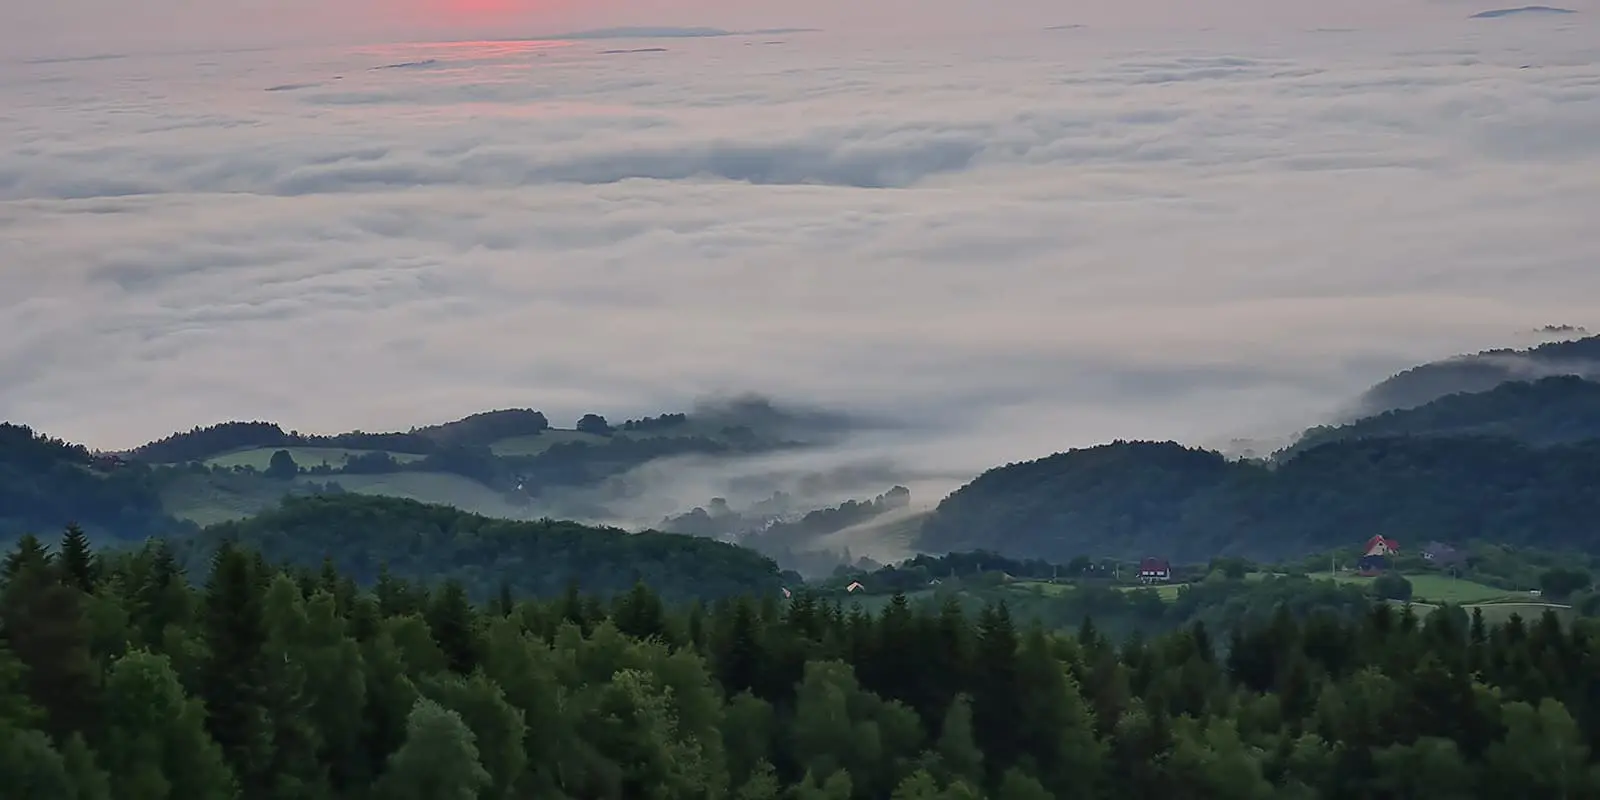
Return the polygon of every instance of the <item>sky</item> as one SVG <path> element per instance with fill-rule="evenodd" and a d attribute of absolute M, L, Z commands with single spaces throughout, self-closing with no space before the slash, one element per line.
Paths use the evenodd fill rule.
<path fill-rule="evenodd" d="M 1264 31 L 1336 27 L 1383 28 L 1432 24 L 1495 6 L 1493 0 L 1479 7 L 1473 0 L 1220 0 L 1077 0 L 1068 4 L 1055 0 L 776 0 L 144 0 L 134 3 L 123 0 L 22 0 L 0 4 L 0 52 L 39 57 L 300 44 L 342 44 L 447 39 L 536 37 L 611 26 L 710 26 L 723 28 L 822 27 L 834 32 L 998 34 L 1005 31 L 1075 23 L 1110 28 L 1194 30 L 1200 28 Z M 1572 0 L 1548 3 L 1578 10 L 1600 11 L 1600 0 Z"/>
<path fill-rule="evenodd" d="M 1203 21 L 1153 0 L 1074 6 L 1072 15 L 1022 4 L 989 14 L 986 35 L 871 35 L 859 3 L 788 5 L 553 3 L 482 11 L 495 25 L 419 4 L 266 3 L 149 1 L 139 4 L 60 0 L 1 11 L 0 128 L 0 417 L 108 450 L 226 419 L 270 419 L 304 431 L 403 429 L 497 407 L 540 407 L 562 425 L 591 410 L 617 418 L 682 409 L 706 394 L 753 391 L 788 400 L 902 415 L 936 433 L 856 446 L 955 474 L 1116 438 L 1177 438 L 1199 444 L 1277 434 L 1327 419 L 1366 386 L 1410 364 L 1480 348 L 1532 344 L 1524 332 L 1548 324 L 1599 326 L 1600 42 L 1591 14 L 1466 22 L 1477 4 L 1385 4 L 1217 4 Z M 689 40 L 371 44 L 386 39 L 631 24 L 822 27 L 824 32 Z M 974 6 L 942 0 L 926 16 L 945 26 L 978 19 Z M 272 48 L 217 52 L 254 35 Z M 1167 10 L 1158 26 L 1134 12 Z"/>

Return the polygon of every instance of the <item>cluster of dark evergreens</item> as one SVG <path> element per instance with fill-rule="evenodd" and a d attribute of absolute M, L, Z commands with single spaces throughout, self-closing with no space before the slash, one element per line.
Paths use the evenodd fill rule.
<path fill-rule="evenodd" d="M 1565 629 L 1553 616 L 1491 628 L 1453 608 L 1425 618 L 1381 604 L 1352 620 L 1314 613 L 1299 621 L 1285 609 L 1263 623 L 1213 635 L 1203 625 L 1119 646 L 1085 623 L 1075 636 L 1018 627 L 1006 607 L 920 609 L 897 597 L 875 615 L 801 595 L 668 606 L 641 584 L 608 603 L 572 590 L 550 601 L 518 600 L 507 593 L 477 607 L 453 580 L 431 588 L 384 577 L 368 592 L 334 569 L 280 571 L 255 552 L 224 545 L 193 587 L 165 543 L 95 557 L 81 533 L 70 530 L 53 553 L 30 536 L 6 557 L 0 577 L 0 785 L 7 800 L 210 798 L 862 799 L 1167 797 L 1202 798 L 1415 798 L 1594 797 L 1600 782 L 1589 756 L 1600 737 L 1600 628 L 1584 619 Z"/>
<path fill-rule="evenodd" d="M 0 543 L 9 542 L 25 531 L 58 529 L 71 519 L 96 533 L 138 540 L 194 528 L 164 514 L 158 493 L 159 477 L 147 465 L 108 463 L 83 447 L 38 434 L 26 426 L 0 423 Z"/>
<path fill-rule="evenodd" d="M 133 459 L 149 463 L 166 464 L 199 461 L 236 450 L 272 447 L 321 447 L 377 450 L 422 455 L 437 451 L 441 446 L 440 440 L 418 432 L 400 433 L 378 433 L 352 432 L 334 435 L 309 435 L 294 431 L 285 431 L 279 424 L 263 421 L 234 421 L 203 427 L 197 426 L 188 431 L 176 433 L 134 449 L 129 454 Z"/>
<path fill-rule="evenodd" d="M 519 596 L 558 597 L 570 582 L 605 596 L 623 592 L 642 580 L 670 602 L 744 595 L 777 595 L 786 583 L 798 584 L 799 576 L 782 574 L 771 560 L 751 550 L 700 537 L 593 527 L 566 521 L 512 521 L 466 513 L 454 508 L 384 497 L 342 495 L 287 499 L 277 508 L 248 519 L 214 525 L 201 536 L 182 539 L 174 545 L 184 566 L 203 570 L 218 541 L 232 541 L 256 551 L 274 563 L 313 567 L 325 560 L 362 585 L 371 585 L 385 573 L 411 581 L 458 580 L 475 599 L 489 598 L 503 587 Z"/>
<path fill-rule="evenodd" d="M 1384 534 L 1411 548 L 1432 540 L 1460 543 L 1474 540 L 1551 550 L 1594 551 L 1600 547 L 1589 521 L 1600 515 L 1600 496 L 1592 488 L 1600 469 L 1600 439 L 1544 448 L 1509 439 L 1477 436 L 1400 436 L 1332 441 L 1301 452 L 1281 463 L 1228 460 L 1221 454 L 1168 442 L 1118 442 L 990 470 L 946 498 L 923 528 L 919 548 L 936 552 L 990 548 L 1014 558 L 1032 557 L 1061 562 L 1083 553 L 1132 559 L 1153 555 L 1196 564 L 1224 554 L 1274 562 L 1332 548 L 1357 547 L 1373 534 Z"/>
<path fill-rule="evenodd" d="M 1353 439 L 1404 436 L 1448 436 L 1475 435 L 1499 437 L 1544 446 L 1600 439 L 1600 383 L 1573 376 L 1557 376 L 1530 382 L 1506 382 L 1488 391 L 1447 395 L 1422 406 L 1396 409 L 1338 426 L 1318 426 L 1307 430 L 1294 444 L 1276 457 L 1280 459 L 1328 442 Z"/>
<path fill-rule="evenodd" d="M 1576 374 L 1594 377 L 1600 374 L 1600 335 L 1571 340 L 1550 342 L 1523 350 L 1500 348 L 1423 364 L 1403 371 L 1375 385 L 1360 397 L 1359 408 L 1364 415 L 1380 414 L 1390 410 L 1417 407 L 1451 395 L 1488 392 L 1508 382 L 1527 380 L 1529 375 L 1545 374 L 1550 375 Z M 1578 332 L 1557 330 L 1550 333 L 1567 334 Z"/>

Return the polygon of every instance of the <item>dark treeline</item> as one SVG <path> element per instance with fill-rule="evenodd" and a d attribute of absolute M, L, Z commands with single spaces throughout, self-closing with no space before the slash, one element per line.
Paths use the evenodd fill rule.
<path fill-rule="evenodd" d="M 434 452 L 440 448 L 440 442 L 419 433 L 376 433 L 354 432 L 332 435 L 310 435 L 292 431 L 285 431 L 275 422 L 254 421 L 250 422 L 228 422 L 177 433 L 134 449 L 129 455 L 141 461 L 164 464 L 203 460 L 240 449 L 275 447 L 320 447 L 379 450 L 420 455 Z"/>
<path fill-rule="evenodd" d="M 503 585 L 519 596 L 556 597 L 574 582 L 601 596 L 620 593 L 642 580 L 670 602 L 741 595 L 778 595 L 786 578 L 771 560 L 751 550 L 705 538 L 652 532 L 636 533 L 557 520 L 511 521 L 467 513 L 454 508 L 392 498 L 347 494 L 285 499 L 279 507 L 247 519 L 209 527 L 202 536 L 185 538 L 174 545 L 185 566 L 197 569 L 207 563 L 219 543 L 232 542 L 257 551 L 272 562 L 311 567 L 325 560 L 361 585 L 371 585 L 385 571 L 395 577 L 414 581 L 456 579 L 475 600 L 489 598 Z"/>
<path fill-rule="evenodd" d="M 918 548 L 932 552 L 991 549 L 1015 558 L 1030 557 L 1061 561 L 1083 554 L 1133 559 L 1154 555 L 1192 564 L 1220 556 L 1244 556 L 1267 563 L 1357 545 L 1379 533 L 1408 544 L 1479 541 L 1557 551 L 1595 551 L 1600 545 L 1590 521 L 1600 516 L 1600 440 L 1542 448 L 1505 438 L 1404 436 L 1334 441 L 1302 451 L 1280 464 L 1230 460 L 1218 453 L 1167 442 L 1117 442 L 990 470 L 946 498 L 924 526 Z"/>
<path fill-rule="evenodd" d="M 1487 392 L 1507 382 L 1525 380 L 1531 375 L 1574 374 L 1600 378 L 1600 335 L 1571 340 L 1551 342 L 1523 350 L 1497 349 L 1428 363 L 1405 370 L 1372 387 L 1360 398 L 1360 407 L 1366 415 L 1419 406 L 1452 394 Z M 1575 332 L 1555 330 L 1551 333 Z"/>
<path fill-rule="evenodd" d="M 1557 376 L 1530 382 L 1515 381 L 1504 383 L 1488 391 L 1447 395 L 1422 406 L 1392 410 L 1343 425 L 1314 427 L 1277 457 L 1281 458 L 1328 442 L 1348 439 L 1402 436 L 1444 436 L 1477 435 L 1502 437 L 1534 445 L 1553 445 L 1600 439 L 1600 383 L 1575 376 Z"/>
<path fill-rule="evenodd" d="M 28 427 L 0 422 L 0 543 L 11 541 L 24 532 L 57 529 L 73 518 L 96 534 L 127 537 L 136 540 L 193 529 L 165 515 L 157 491 L 158 477 L 146 466 L 108 461 L 79 446 L 37 434 Z"/>
<path fill-rule="evenodd" d="M 280 448 L 265 476 L 282 479 L 304 474 L 316 476 L 387 474 L 401 472 L 440 472 L 462 476 L 496 489 L 538 495 L 543 489 L 587 485 L 621 474 L 655 459 L 687 455 L 715 456 L 799 446 L 800 443 L 764 437 L 747 428 L 727 427 L 715 435 L 670 433 L 676 425 L 653 419 L 638 421 L 628 430 L 651 435 L 611 436 L 591 441 L 558 441 L 533 454 L 497 453 L 490 445 L 508 438 L 537 435 L 549 428 L 541 413 L 503 411 L 480 414 L 449 424 L 402 433 L 367 433 L 359 431 L 334 435 L 312 435 L 284 431 L 277 424 L 265 422 L 231 422 L 184 432 L 137 448 L 130 455 L 140 463 L 174 465 L 194 463 L 239 450 Z M 306 467 L 295 463 L 289 448 L 335 448 L 353 451 L 341 463 Z"/>
<path fill-rule="evenodd" d="M 1492 628 L 1453 609 L 1423 618 L 1382 604 L 1351 620 L 1315 613 L 1299 621 L 1285 609 L 1262 623 L 1228 631 L 1199 626 L 1115 646 L 1088 621 L 1073 636 L 1017 625 L 1006 606 L 917 608 L 898 597 L 873 616 L 800 594 L 793 601 L 728 599 L 711 604 L 668 605 L 641 584 L 606 603 L 573 590 L 550 600 L 518 600 L 508 592 L 476 607 L 454 580 L 429 587 L 385 577 L 365 592 L 334 568 L 281 571 L 255 552 L 224 545 L 192 586 L 164 542 L 96 557 L 79 531 L 69 531 L 53 551 L 26 537 L 0 566 L 0 769 L 6 800 L 133 798 L 434 798 L 846 800 L 1113 798 L 1593 798 L 1600 786 L 1590 755 L 1600 736 L 1600 628 L 1587 619 L 1566 628 L 1554 616 Z"/>
<path fill-rule="evenodd" d="M 453 422 L 413 429 L 406 432 L 372 433 L 358 431 L 329 435 L 304 434 L 297 431 L 285 431 L 279 424 L 262 421 L 232 421 L 176 433 L 134 449 L 129 455 L 145 462 L 167 464 L 201 461 L 236 450 L 273 447 L 319 447 L 385 451 L 406 454 L 427 455 L 449 447 L 485 445 L 511 437 L 535 435 L 551 428 L 543 412 L 527 409 L 505 409 L 474 414 Z"/>

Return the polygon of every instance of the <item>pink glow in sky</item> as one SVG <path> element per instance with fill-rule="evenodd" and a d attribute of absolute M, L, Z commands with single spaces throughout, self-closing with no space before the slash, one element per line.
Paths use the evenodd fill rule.
<path fill-rule="evenodd" d="M 350 44 L 419 39 L 536 37 L 587 28 L 619 26 L 807 27 L 879 33 L 983 32 L 1068 24 L 1110 27 L 1301 29 L 1320 27 L 1381 27 L 1461 19 L 1473 12 L 1509 4 L 1500 0 L 1255 0 L 1081 0 L 1067 4 L 1054 0 L 613 0 L 142 0 L 54 0 L 0 3 L 0 58 L 91 52 L 120 52 L 155 48 L 202 49 L 263 44 Z M 1600 0 L 1570 0 L 1559 5 L 1587 12 L 1600 12 Z"/>

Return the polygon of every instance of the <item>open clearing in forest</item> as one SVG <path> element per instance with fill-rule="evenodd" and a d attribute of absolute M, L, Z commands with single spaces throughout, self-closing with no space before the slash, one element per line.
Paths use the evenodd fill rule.
<path fill-rule="evenodd" d="M 272 455 L 279 450 L 287 450 L 299 468 L 306 469 L 322 466 L 340 468 L 351 458 L 377 452 L 387 452 L 396 462 L 405 463 L 421 460 L 421 455 L 381 451 L 339 448 L 301 447 L 278 448 L 271 447 L 241 450 L 214 457 L 205 461 L 206 465 L 227 468 L 241 467 L 264 471 L 269 467 Z"/>
<path fill-rule="evenodd" d="M 1499 601 L 1528 601 L 1533 598 L 1525 592 L 1518 593 L 1459 578 L 1438 574 L 1424 573 L 1402 575 L 1412 584 L 1414 601 L 1421 603 L 1431 603 L 1478 604 Z M 1340 583 L 1369 584 L 1376 578 L 1350 573 L 1337 573 L 1320 572 L 1308 575 L 1313 579 L 1332 580 Z"/>

